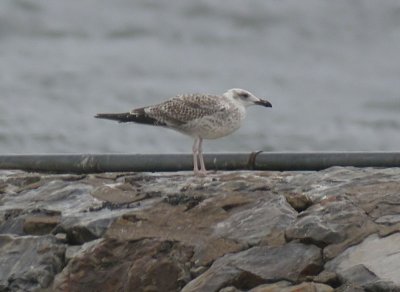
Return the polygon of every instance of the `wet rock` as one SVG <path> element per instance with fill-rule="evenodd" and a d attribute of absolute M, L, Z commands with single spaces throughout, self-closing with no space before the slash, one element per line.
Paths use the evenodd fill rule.
<path fill-rule="evenodd" d="M 129 291 L 178 291 L 190 279 L 190 266 L 187 265 L 192 254 L 192 249 L 176 242 L 167 241 L 147 240 L 132 242 L 125 241 L 125 242 L 109 239 L 105 239 L 97 242 L 83 250 L 76 256 L 71 259 L 65 269 L 57 276 L 53 286 L 53 291 Z"/>
<path fill-rule="evenodd" d="M 268 282 L 276 282 L 284 279 L 291 282 L 297 282 L 309 275 L 314 275 L 319 273 L 322 268 L 322 257 L 321 250 L 315 246 L 293 242 L 279 247 L 260 246 L 251 248 L 241 252 L 233 254 L 229 254 L 215 261 L 209 270 L 208 270 L 185 286 L 182 291 L 217 291 L 223 287 L 234 286 L 239 289 L 250 289 L 263 283 Z"/>
<path fill-rule="evenodd" d="M 0 235 L 0 291 L 35 291 L 35 290 L 49 287 L 52 282 L 55 275 L 61 271 L 64 265 L 64 260 L 65 246 L 57 242 L 55 238 L 51 236 L 25 236 L 17 237 L 9 235 Z"/>
<path fill-rule="evenodd" d="M 400 232 L 387 237 L 381 238 L 375 234 L 368 237 L 360 244 L 349 248 L 334 259 L 326 263 L 326 270 L 334 271 L 340 275 L 343 281 L 363 287 L 373 285 L 387 285 L 395 287 L 400 290 L 400 244 Z"/>

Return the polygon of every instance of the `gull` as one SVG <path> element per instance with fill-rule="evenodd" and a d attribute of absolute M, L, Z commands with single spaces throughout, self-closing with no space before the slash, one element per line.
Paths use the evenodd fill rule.
<path fill-rule="evenodd" d="M 272 107 L 271 103 L 264 99 L 260 99 L 248 91 L 237 88 L 232 88 L 221 95 L 203 94 L 184 94 L 175 96 L 161 103 L 134 109 L 128 112 L 118 113 L 98 113 L 95 118 L 114 120 L 121 123 L 130 122 L 163 127 L 172 129 L 194 138 L 193 148 L 192 146 L 194 173 L 197 175 L 206 175 L 206 170 L 204 162 L 202 147 L 203 139 L 217 139 L 228 135 L 239 129 L 246 116 L 246 108 L 253 105 L 258 105 L 266 107 Z"/>

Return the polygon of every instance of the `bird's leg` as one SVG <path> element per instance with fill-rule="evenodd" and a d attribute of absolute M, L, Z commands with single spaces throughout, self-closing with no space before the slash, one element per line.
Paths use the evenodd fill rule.
<path fill-rule="evenodd" d="M 201 138 L 196 137 L 194 141 L 192 149 L 193 157 L 194 173 L 197 174 L 199 173 L 198 164 L 198 157 L 199 149 L 198 144 L 200 140 L 199 139 Z"/>
<path fill-rule="evenodd" d="M 203 155 L 202 149 L 202 145 L 203 139 L 200 137 L 199 139 L 198 154 L 200 162 L 200 173 L 204 175 L 207 173 L 206 171 Z"/>

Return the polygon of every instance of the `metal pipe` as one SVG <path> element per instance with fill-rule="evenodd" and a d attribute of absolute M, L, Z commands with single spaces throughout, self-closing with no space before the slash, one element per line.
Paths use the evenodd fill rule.
<path fill-rule="evenodd" d="M 191 154 L 78 154 L 40 154 L 38 155 L 0 155 L 0 169 L 17 169 L 29 171 L 55 172 L 62 173 L 82 173 L 134 171 L 139 172 L 176 171 L 189 170 L 193 169 Z M 311 153 L 265 152 L 260 151 L 249 153 L 221 153 L 204 155 L 206 167 L 210 170 L 275 170 L 279 171 L 292 170 L 319 170 L 334 166 L 375 167 L 400 167 L 400 152 L 317 152 Z"/>

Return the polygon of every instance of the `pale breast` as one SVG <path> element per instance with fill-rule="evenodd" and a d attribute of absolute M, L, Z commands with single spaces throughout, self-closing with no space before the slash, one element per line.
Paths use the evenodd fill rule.
<path fill-rule="evenodd" d="M 197 136 L 201 137 L 205 139 L 214 139 L 222 137 L 230 134 L 235 131 L 239 129 L 245 116 L 245 111 L 239 108 L 235 107 L 231 107 L 226 110 L 216 113 L 212 115 L 205 116 L 191 121 L 177 128 L 177 130 L 191 136 Z"/>

